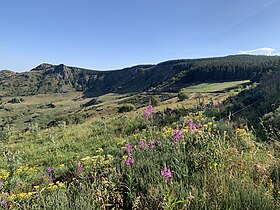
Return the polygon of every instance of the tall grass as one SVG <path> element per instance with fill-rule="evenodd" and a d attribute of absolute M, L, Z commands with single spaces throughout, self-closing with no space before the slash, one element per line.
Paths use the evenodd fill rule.
<path fill-rule="evenodd" d="M 152 113 L 146 113 L 145 117 L 131 118 L 124 116 L 106 121 L 96 121 L 88 122 L 82 125 L 75 125 L 47 130 L 36 130 L 28 134 L 14 133 L 8 133 L 2 140 L 2 152 L 6 154 L 2 159 L 0 178 L 3 182 L 1 202 L 6 201 L 6 205 L 2 203 L 3 208 L 28 209 L 275 209 L 279 208 L 280 200 L 279 158 L 272 148 L 268 149 L 264 144 L 256 143 L 254 133 L 248 128 L 233 129 L 230 124 L 224 125 L 204 116 L 201 112 L 179 117 L 176 121 L 168 125 L 158 125 Z"/>

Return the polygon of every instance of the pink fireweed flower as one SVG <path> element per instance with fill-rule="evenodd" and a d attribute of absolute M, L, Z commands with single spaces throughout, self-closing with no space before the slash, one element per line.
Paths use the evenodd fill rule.
<path fill-rule="evenodd" d="M 138 148 L 141 149 L 146 149 L 146 145 L 145 141 L 141 140 L 139 140 L 138 144 Z"/>
<path fill-rule="evenodd" d="M 173 136 L 175 140 L 184 138 L 184 136 L 182 130 L 176 130 L 175 129 L 174 134 Z"/>
<path fill-rule="evenodd" d="M 190 131 L 194 131 L 196 129 L 196 125 L 194 123 L 190 123 L 189 125 Z"/>
<path fill-rule="evenodd" d="M 160 171 L 160 175 L 164 177 L 166 179 L 171 179 L 172 177 L 170 169 L 163 169 Z"/>
<path fill-rule="evenodd" d="M 77 173 L 80 174 L 82 172 L 83 168 L 83 164 L 79 161 L 77 165 Z"/>
<path fill-rule="evenodd" d="M 131 156 L 127 158 L 126 161 L 125 161 L 127 165 L 134 165 L 134 161 L 133 156 L 132 158 Z"/>
<path fill-rule="evenodd" d="M 133 149 L 132 145 L 130 144 L 125 144 L 126 150 L 129 154 L 132 153 Z"/>
<path fill-rule="evenodd" d="M 200 128 L 201 130 L 203 126 L 202 125 L 202 124 L 199 124 L 195 127 L 200 130 Z"/>
<path fill-rule="evenodd" d="M 149 105 L 145 108 L 144 113 L 144 117 L 146 118 L 150 117 L 150 116 L 153 111 L 153 109 L 152 105 Z"/>
<path fill-rule="evenodd" d="M 52 171 L 52 168 L 49 167 L 46 172 L 48 173 L 52 173 L 53 169 Z"/>
<path fill-rule="evenodd" d="M 199 124 L 196 125 L 191 118 L 187 118 L 189 119 L 186 119 L 186 123 L 187 123 L 191 132 L 196 130 L 197 129 L 199 130 L 203 127 L 201 126 L 203 125 Z"/>
<path fill-rule="evenodd" d="M 189 125 L 193 123 L 193 120 L 191 118 L 187 118 L 186 121 L 187 124 Z"/>
<path fill-rule="evenodd" d="M 149 104 L 146 108 L 148 111 L 152 112 L 153 110 L 153 108 L 151 104 Z"/>
<path fill-rule="evenodd" d="M 152 149 L 155 147 L 155 142 L 156 141 L 152 140 L 148 143 L 149 148 Z"/>

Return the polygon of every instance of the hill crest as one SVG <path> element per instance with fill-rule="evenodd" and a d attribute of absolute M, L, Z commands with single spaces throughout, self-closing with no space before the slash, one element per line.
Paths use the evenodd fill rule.
<path fill-rule="evenodd" d="M 87 97 L 97 96 L 111 92 L 120 93 L 138 92 L 151 90 L 156 91 L 177 91 L 184 87 L 194 83 L 214 81 L 253 80 L 258 80 L 262 74 L 280 65 L 280 56 L 263 56 L 241 55 L 232 56 L 209 58 L 170 60 L 154 65 L 138 65 L 118 70 L 100 71 L 68 66 L 63 64 L 56 65 L 45 63 L 41 64 L 27 72 L 16 73 L 9 71 L 0 71 L 0 92 L 5 96 L 32 95 L 42 93 L 51 93 L 75 91 L 83 91 Z"/>

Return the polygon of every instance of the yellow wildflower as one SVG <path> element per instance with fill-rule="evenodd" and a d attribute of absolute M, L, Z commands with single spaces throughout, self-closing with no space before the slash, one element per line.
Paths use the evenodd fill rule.
<path fill-rule="evenodd" d="M 126 142 L 126 140 L 125 140 L 118 142 L 117 145 L 123 146 Z M 135 138 L 137 135 L 134 135 Z"/>
<path fill-rule="evenodd" d="M 107 155 L 109 161 L 112 161 L 114 158 L 112 155 Z"/>
<path fill-rule="evenodd" d="M 129 157 L 126 155 L 124 155 L 123 158 L 125 160 Z"/>
<path fill-rule="evenodd" d="M 56 184 L 58 187 L 63 188 L 65 187 L 65 184 L 62 182 L 57 181 Z"/>
<path fill-rule="evenodd" d="M 11 194 L 8 198 L 11 200 L 13 200 L 17 197 L 16 194 Z"/>
<path fill-rule="evenodd" d="M 100 149 L 96 150 L 96 153 L 103 153 L 104 150 L 102 148 L 98 148 Z"/>
<path fill-rule="evenodd" d="M 27 197 L 27 193 L 23 192 L 22 193 L 16 194 L 16 197 L 20 199 L 26 198 Z"/>
<path fill-rule="evenodd" d="M 81 161 L 86 161 L 91 159 L 91 157 L 87 156 L 83 158 L 82 157 Z"/>
<path fill-rule="evenodd" d="M 0 169 L 0 179 L 5 180 L 9 177 L 10 173 L 6 170 L 4 169 Z"/>
<path fill-rule="evenodd" d="M 33 196 L 33 195 L 37 193 L 35 192 L 28 192 L 27 195 L 29 197 Z"/>

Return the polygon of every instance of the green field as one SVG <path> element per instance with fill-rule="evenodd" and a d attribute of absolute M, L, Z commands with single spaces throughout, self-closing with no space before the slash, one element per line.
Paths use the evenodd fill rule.
<path fill-rule="evenodd" d="M 190 86 L 189 86 L 183 89 L 184 92 L 190 92 L 188 93 L 197 92 L 214 92 L 223 91 L 235 88 L 241 85 L 249 84 L 250 80 L 244 80 L 242 81 L 225 82 L 215 83 L 204 83 L 196 85 Z"/>

